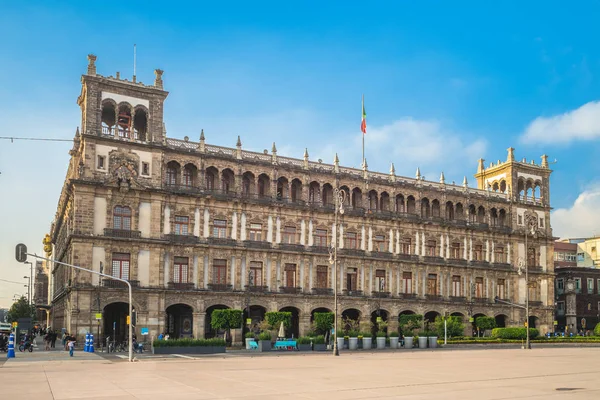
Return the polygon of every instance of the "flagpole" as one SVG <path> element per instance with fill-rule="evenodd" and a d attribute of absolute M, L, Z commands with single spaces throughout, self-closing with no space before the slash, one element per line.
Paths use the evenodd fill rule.
<path fill-rule="evenodd" d="M 365 134 L 361 129 L 362 141 L 362 166 L 360 167 L 364 167 L 365 163 Z M 361 112 L 365 113 L 364 112 L 364 93 L 362 96 L 362 108 Z"/>

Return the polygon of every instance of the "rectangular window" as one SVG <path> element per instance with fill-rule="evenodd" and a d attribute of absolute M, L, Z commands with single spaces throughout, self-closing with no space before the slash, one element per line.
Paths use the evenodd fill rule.
<path fill-rule="evenodd" d="M 518 215 L 518 224 L 521 225 L 523 224 L 523 217 L 522 215 Z"/>
<path fill-rule="evenodd" d="M 593 294 L 594 288 L 594 279 L 592 278 L 588 278 L 587 281 L 587 293 L 589 294 Z"/>
<path fill-rule="evenodd" d="M 175 223 L 174 227 L 174 231 L 175 235 L 188 235 L 189 233 L 189 217 L 183 216 L 175 216 L 174 219 Z"/>
<path fill-rule="evenodd" d="M 503 299 L 507 298 L 506 297 L 505 286 L 505 279 L 498 279 L 497 284 L 497 294 L 498 298 Z"/>
<path fill-rule="evenodd" d="M 476 284 L 475 291 L 475 297 L 478 298 L 483 298 L 484 296 L 484 281 L 483 277 L 476 277 L 475 284 Z"/>
<path fill-rule="evenodd" d="M 227 260 L 215 259 L 213 262 L 213 284 L 222 285 L 227 285 Z"/>
<path fill-rule="evenodd" d="M 535 248 L 529 248 L 528 251 L 527 258 L 528 268 L 537 266 L 536 253 L 536 252 Z"/>
<path fill-rule="evenodd" d="M 435 274 L 428 274 L 427 283 L 427 295 L 429 295 L 436 296 L 438 292 L 437 289 L 437 275 Z"/>
<path fill-rule="evenodd" d="M 596 285 L 597 289 L 599 295 L 600 293 L 600 279 L 597 279 L 597 287 Z"/>
<path fill-rule="evenodd" d="M 284 275 L 285 286 L 289 288 L 293 288 L 296 287 L 296 264 L 285 264 Z"/>
<path fill-rule="evenodd" d="M 459 276 L 452 276 L 452 296 L 455 297 L 459 297 L 462 295 L 461 286 L 461 277 Z"/>
<path fill-rule="evenodd" d="M 262 225 L 260 224 L 252 223 L 250 224 L 249 235 L 249 240 L 254 241 L 261 241 L 262 239 Z"/>
<path fill-rule="evenodd" d="M 227 221 L 225 220 L 219 220 L 215 219 L 213 222 L 213 237 L 218 238 L 226 238 Z"/>
<path fill-rule="evenodd" d="M 475 245 L 474 248 L 473 255 L 473 259 L 476 261 L 483 261 L 483 245 Z"/>
<path fill-rule="evenodd" d="M 456 242 L 451 244 L 451 258 L 454 259 L 461 259 L 462 257 L 461 246 L 459 242 Z"/>
<path fill-rule="evenodd" d="M 426 252 L 427 256 L 429 256 L 433 257 L 437 256 L 436 247 L 436 241 L 434 240 L 428 240 L 426 243 Z"/>
<path fill-rule="evenodd" d="M 564 279 L 562 278 L 560 278 L 556 280 L 556 286 L 557 294 L 563 294 L 564 290 Z"/>
<path fill-rule="evenodd" d="M 504 247 L 495 247 L 494 255 L 494 259 L 496 263 L 506 263 L 506 256 L 504 251 Z"/>
<path fill-rule="evenodd" d="M 411 238 L 403 238 L 401 242 L 401 253 L 404 254 L 411 254 Z"/>
<path fill-rule="evenodd" d="M 296 242 L 296 227 L 292 226 L 286 226 L 284 227 L 283 236 L 283 243 L 288 244 L 295 244 Z"/>
<path fill-rule="evenodd" d="M 130 260 L 130 253 L 112 253 L 112 271 L 111 275 L 114 277 L 129 280 Z"/>
<path fill-rule="evenodd" d="M 402 278 L 403 282 L 402 285 L 403 293 L 408 294 L 412 294 L 412 272 L 403 272 Z"/>
<path fill-rule="evenodd" d="M 386 274 L 385 270 L 381 270 L 377 269 L 376 272 L 375 276 L 376 280 L 376 290 L 380 292 L 385 292 L 386 286 Z"/>
<path fill-rule="evenodd" d="M 539 218 L 539 226 L 543 228 L 544 226 L 544 220 L 543 218 Z"/>
<path fill-rule="evenodd" d="M 529 285 L 529 297 L 530 301 L 537 301 L 537 283 L 535 282 L 530 282 Z"/>
<path fill-rule="evenodd" d="M 314 238 L 314 245 L 318 247 L 327 247 L 327 230 L 320 229 L 316 229 L 315 231 Z"/>
<path fill-rule="evenodd" d="M 380 252 L 384 252 L 385 250 L 385 236 L 381 235 L 376 235 L 374 239 L 374 250 Z"/>
<path fill-rule="evenodd" d="M 558 314 L 563 314 L 565 311 L 565 303 L 564 301 L 561 301 L 557 302 L 557 310 Z"/>
<path fill-rule="evenodd" d="M 142 162 L 142 175 L 147 176 L 151 175 L 150 174 L 149 169 L 149 163 L 147 162 Z"/>
<path fill-rule="evenodd" d="M 581 278 L 575 278 L 575 288 L 577 293 L 580 293 L 581 291 Z"/>
<path fill-rule="evenodd" d="M 577 261 L 579 262 L 583 262 L 585 260 L 585 256 L 583 252 L 581 253 L 577 253 Z"/>
<path fill-rule="evenodd" d="M 262 262 L 251 261 L 250 264 L 249 276 L 248 285 L 251 286 L 263 286 L 262 281 L 263 281 L 262 276 L 263 266 Z"/>
<path fill-rule="evenodd" d="M 97 159 L 97 169 L 105 169 L 105 156 L 98 156 Z"/>
<path fill-rule="evenodd" d="M 189 265 L 188 258 L 184 257 L 174 257 L 174 264 L 173 283 L 188 283 Z"/>
<path fill-rule="evenodd" d="M 317 288 L 328 288 L 328 267 L 326 266 L 317 266 Z"/>
<path fill-rule="evenodd" d="M 113 213 L 113 228 L 119 230 L 131 230 L 131 210 L 129 207 L 115 206 Z"/>
<path fill-rule="evenodd" d="M 348 268 L 347 275 L 346 279 L 347 277 L 346 287 L 348 291 L 356 291 L 357 289 L 357 269 L 355 268 Z"/>
<path fill-rule="evenodd" d="M 345 236 L 346 236 L 345 248 L 350 249 L 358 249 L 357 244 L 358 246 L 357 239 L 357 234 L 352 232 L 347 232 Z"/>

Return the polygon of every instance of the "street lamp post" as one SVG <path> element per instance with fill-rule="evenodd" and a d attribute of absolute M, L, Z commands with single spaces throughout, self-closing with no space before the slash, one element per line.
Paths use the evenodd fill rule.
<path fill-rule="evenodd" d="M 534 238 L 538 228 L 538 216 L 534 213 L 525 213 L 524 217 L 525 227 L 525 253 L 524 262 L 523 259 L 518 260 L 519 268 L 519 274 L 521 274 L 520 268 L 524 266 L 525 271 L 526 293 L 526 302 L 525 306 L 526 316 L 526 349 L 531 349 L 529 329 L 529 313 L 530 315 L 529 302 L 530 298 L 529 291 L 529 285 L 528 272 L 529 266 L 528 264 L 529 260 L 528 237 L 530 233 Z"/>
<path fill-rule="evenodd" d="M 335 234 L 332 238 L 332 244 L 329 250 L 330 258 L 330 264 L 332 264 L 334 269 L 334 280 L 333 284 L 334 298 L 334 331 L 333 356 L 339 356 L 339 351 L 337 343 L 338 325 L 338 304 L 337 300 L 338 280 L 338 275 L 337 277 L 338 269 L 337 258 L 338 238 L 339 234 L 338 229 L 338 213 L 343 215 L 344 211 L 343 205 L 346 197 L 346 192 L 335 187 L 334 192 L 334 220 Z"/>
<path fill-rule="evenodd" d="M 23 278 L 28 280 L 28 286 L 27 284 L 28 290 L 28 304 L 31 304 L 30 293 L 31 295 L 31 278 L 27 276 L 24 276 Z"/>
<path fill-rule="evenodd" d="M 28 300 L 30 305 L 32 302 L 33 297 L 32 286 L 31 288 L 33 281 L 33 263 L 28 261 L 27 261 L 23 263 L 25 264 L 29 264 L 30 266 L 30 276 L 29 287 L 30 297 Z"/>

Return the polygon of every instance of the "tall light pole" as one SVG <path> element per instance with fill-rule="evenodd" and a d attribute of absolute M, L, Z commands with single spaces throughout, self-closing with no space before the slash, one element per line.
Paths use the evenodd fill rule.
<path fill-rule="evenodd" d="M 333 356 L 339 356 L 339 351 L 337 343 L 338 325 L 338 304 L 337 300 L 338 280 L 337 272 L 338 274 L 337 254 L 339 230 L 338 223 L 338 213 L 343 215 L 344 211 L 343 205 L 346 197 L 346 192 L 335 187 L 334 192 L 334 221 L 335 233 L 332 239 L 331 249 L 329 249 L 330 259 L 330 264 L 332 264 L 334 269 L 334 280 L 333 284 L 334 298 L 334 333 Z"/>
<path fill-rule="evenodd" d="M 28 298 L 28 303 L 31 304 L 31 298 L 30 300 L 31 290 L 31 277 L 25 276 L 22 278 L 27 279 L 28 279 L 28 289 L 29 293 Z"/>
<path fill-rule="evenodd" d="M 526 314 L 526 349 L 531 349 L 529 327 L 529 313 L 530 315 L 529 302 L 530 298 L 529 289 L 528 268 L 529 270 L 528 259 L 529 252 L 528 245 L 528 236 L 530 233 L 533 237 L 536 233 L 538 228 L 538 218 L 537 213 L 525 213 L 524 217 L 525 229 L 525 253 L 524 262 L 523 259 L 518 260 L 519 268 L 519 276 L 521 273 L 521 267 L 524 267 L 525 271 L 526 293 L 526 302 L 525 306 Z"/>

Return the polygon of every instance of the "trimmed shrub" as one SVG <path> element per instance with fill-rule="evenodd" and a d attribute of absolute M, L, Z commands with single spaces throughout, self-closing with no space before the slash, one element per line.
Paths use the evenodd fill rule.
<path fill-rule="evenodd" d="M 399 316 L 399 320 L 398 318 L 400 328 L 404 336 L 410 336 L 414 334 L 414 330 L 421 328 L 422 323 L 423 319 L 423 315 L 417 314 L 404 314 Z"/>
<path fill-rule="evenodd" d="M 395 331 L 393 331 L 389 333 L 389 337 L 399 337 L 399 333 Z"/>
<path fill-rule="evenodd" d="M 266 332 L 262 332 L 258 335 L 258 339 L 261 340 L 271 340 L 271 336 L 270 333 Z"/>
<path fill-rule="evenodd" d="M 462 322 L 462 318 L 457 316 L 450 316 L 446 318 L 446 322 L 447 336 L 451 338 L 452 337 L 458 337 L 464 335 L 464 325 Z M 435 320 L 435 329 L 438 337 L 444 337 L 444 319 L 438 315 Z"/>
<path fill-rule="evenodd" d="M 600 336 L 600 323 L 599 323 L 595 326 L 594 331 L 594 335 L 599 336 Z"/>
<path fill-rule="evenodd" d="M 272 329 L 278 329 L 282 321 L 283 321 L 285 327 L 288 328 L 291 326 L 292 312 L 267 312 L 265 315 L 265 319 Z"/>
<path fill-rule="evenodd" d="M 481 316 L 476 318 L 475 323 L 477 327 L 481 330 L 488 330 L 496 328 L 496 323 L 495 318 L 491 317 L 483 316 Z"/>
<path fill-rule="evenodd" d="M 494 328 L 492 331 L 492 337 L 499 339 L 508 339 L 525 340 L 527 335 L 526 328 L 514 327 L 507 328 Z M 539 336 L 539 330 L 534 328 L 529 328 L 529 334 L 530 338 L 535 338 Z"/>
<path fill-rule="evenodd" d="M 377 331 L 376 333 L 376 337 L 386 337 L 386 333 L 383 331 Z"/>
<path fill-rule="evenodd" d="M 313 344 L 325 344 L 325 336 L 323 335 L 319 335 L 313 338 Z"/>
<path fill-rule="evenodd" d="M 313 343 L 313 338 L 309 337 L 299 337 L 297 340 L 297 344 L 311 344 L 312 341 Z"/>
<path fill-rule="evenodd" d="M 255 336 L 254 332 L 248 332 L 245 334 L 245 338 L 254 338 Z"/>
<path fill-rule="evenodd" d="M 225 347 L 226 345 L 225 340 L 216 338 L 211 339 L 181 339 L 159 340 L 153 340 L 153 347 L 203 347 L 220 346 Z"/>
<path fill-rule="evenodd" d="M 241 328 L 242 326 L 242 310 L 230 309 L 217 309 L 212 312 L 211 317 L 211 328 L 218 330 L 222 329 L 225 330 Z"/>
<path fill-rule="evenodd" d="M 334 324 L 334 313 L 330 312 L 315 312 L 314 315 L 313 323 L 318 333 L 324 333 L 330 331 Z"/>

